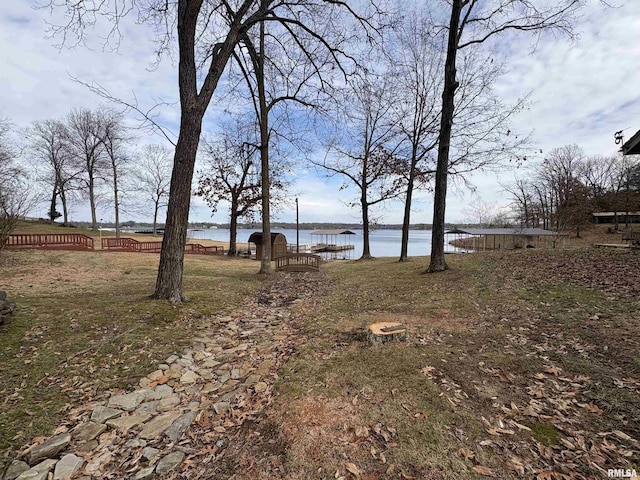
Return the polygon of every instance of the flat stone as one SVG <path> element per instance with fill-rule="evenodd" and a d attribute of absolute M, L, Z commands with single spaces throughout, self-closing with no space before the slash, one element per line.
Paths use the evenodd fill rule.
<path fill-rule="evenodd" d="M 123 410 L 101 406 L 97 406 L 93 411 L 91 416 L 91 420 L 97 423 L 103 423 L 110 419 L 119 417 L 123 412 Z"/>
<path fill-rule="evenodd" d="M 189 384 L 196 383 L 200 378 L 200 377 L 196 372 L 189 370 L 188 369 L 180 378 L 180 383 L 185 384 Z"/>
<path fill-rule="evenodd" d="M 153 381 L 157 381 L 160 377 L 164 376 L 164 374 L 162 370 L 157 370 L 147 375 L 147 379 L 148 378 Z"/>
<path fill-rule="evenodd" d="M 190 412 L 186 413 L 177 419 L 170 427 L 165 430 L 164 434 L 173 442 L 177 440 L 181 433 L 189 427 L 195 418 L 197 413 L 195 410 Z"/>
<path fill-rule="evenodd" d="M 165 363 L 163 363 L 158 365 L 158 368 L 163 371 L 168 369 L 169 367 L 170 366 Z"/>
<path fill-rule="evenodd" d="M 28 470 L 23 472 L 18 476 L 16 480 L 47 480 L 50 472 L 54 467 L 57 461 L 52 459 L 47 459 Z"/>
<path fill-rule="evenodd" d="M 211 369 L 200 369 L 198 372 L 200 376 L 201 377 L 206 380 L 211 380 L 213 377 L 213 373 Z"/>
<path fill-rule="evenodd" d="M 230 374 L 228 373 L 221 373 L 223 374 L 219 374 L 218 381 L 223 384 L 227 382 L 230 378 Z"/>
<path fill-rule="evenodd" d="M 119 408 L 129 412 L 135 410 L 138 406 L 144 399 L 145 395 L 139 391 L 136 391 L 131 393 L 122 395 L 115 395 L 110 398 L 107 406 L 113 408 Z"/>
<path fill-rule="evenodd" d="M 231 379 L 237 380 L 237 379 L 241 378 L 240 371 L 241 370 L 236 368 L 231 370 Z"/>
<path fill-rule="evenodd" d="M 97 423 L 92 421 L 90 421 L 81 425 L 75 429 L 72 433 L 73 439 L 86 442 L 94 439 L 97 437 L 107 429 L 107 426 L 101 423 Z"/>
<path fill-rule="evenodd" d="M 218 402 L 213 405 L 214 409 L 217 414 L 220 414 L 229 410 L 230 406 L 231 405 L 227 402 Z"/>
<path fill-rule="evenodd" d="M 167 473 L 175 468 L 180 465 L 185 456 L 184 452 L 174 452 L 162 458 L 158 463 L 156 467 L 156 473 L 159 475 L 163 475 Z"/>
<path fill-rule="evenodd" d="M 232 390 L 240 383 L 239 380 L 228 380 L 220 389 L 220 393 L 224 393 L 228 392 Z"/>
<path fill-rule="evenodd" d="M 264 375 L 269 373 L 270 369 L 274 367 L 275 363 L 273 360 L 265 360 L 259 364 L 257 368 L 256 373 Z"/>
<path fill-rule="evenodd" d="M 260 393 L 264 392 L 267 388 L 267 384 L 264 382 L 257 382 L 254 386 L 254 388 L 255 392 Z"/>
<path fill-rule="evenodd" d="M 155 389 L 156 394 L 159 395 L 159 398 L 162 399 L 167 397 L 173 394 L 173 388 L 167 385 L 158 385 Z"/>
<path fill-rule="evenodd" d="M 154 478 L 154 474 L 155 466 L 151 466 L 143 469 L 136 473 L 136 474 L 133 478 L 133 480 L 150 480 Z"/>
<path fill-rule="evenodd" d="M 203 360 L 209 356 L 211 354 L 207 355 L 205 352 L 201 351 L 198 351 L 194 353 L 193 358 L 194 360 L 199 361 Z"/>
<path fill-rule="evenodd" d="M 92 452 L 95 448 L 97 448 L 99 444 L 97 440 L 92 440 L 85 442 L 78 445 L 74 445 L 74 446 L 76 453 L 88 453 Z"/>
<path fill-rule="evenodd" d="M 164 414 L 158 416 L 146 424 L 142 431 L 137 435 L 141 438 L 149 440 L 159 438 L 166 429 L 170 427 L 173 422 L 181 415 L 178 411 Z"/>
<path fill-rule="evenodd" d="M 131 449 L 141 447 L 146 447 L 147 443 L 146 441 L 141 439 L 136 438 L 132 438 L 134 439 L 129 440 L 125 443 L 125 447 L 129 449 Z"/>
<path fill-rule="evenodd" d="M 251 374 L 253 375 L 249 375 L 245 381 L 245 385 L 250 386 L 254 385 L 255 384 L 260 380 L 261 376 L 262 375 L 256 374 Z"/>
<path fill-rule="evenodd" d="M 176 394 L 173 394 L 169 396 L 160 400 L 157 406 L 157 411 L 162 412 L 167 411 L 178 405 L 180 402 L 180 396 Z"/>
<path fill-rule="evenodd" d="M 153 414 L 157 413 L 157 409 L 159 402 L 157 399 L 156 401 L 146 402 L 141 404 L 135 412 L 136 413 L 142 413 Z"/>
<path fill-rule="evenodd" d="M 100 471 L 102 466 L 110 462 L 113 456 L 108 450 L 102 454 L 96 458 L 95 458 L 85 466 L 84 472 L 89 475 L 93 476 L 97 476 Z"/>
<path fill-rule="evenodd" d="M 176 364 L 182 367 L 189 367 L 193 366 L 193 360 L 184 358 L 181 358 L 176 361 Z"/>
<path fill-rule="evenodd" d="M 147 447 L 143 449 L 142 453 L 142 457 L 146 459 L 149 463 L 151 465 L 155 464 L 155 462 L 159 456 L 160 452 L 160 450 L 152 447 Z"/>
<path fill-rule="evenodd" d="M 107 421 L 107 425 L 120 430 L 126 431 L 149 420 L 153 416 L 146 413 L 135 413 L 130 415 L 121 417 Z"/>
<path fill-rule="evenodd" d="M 204 395 L 212 393 L 218 390 L 222 385 L 222 384 L 217 382 L 215 383 L 209 383 L 205 384 L 201 392 Z"/>
<path fill-rule="evenodd" d="M 158 400 L 162 397 L 157 393 L 155 389 L 149 387 L 145 387 L 145 388 L 138 390 L 133 393 L 138 393 L 143 396 L 143 402 L 145 401 L 154 400 Z"/>
<path fill-rule="evenodd" d="M 183 368 L 178 365 L 174 364 L 167 370 L 163 373 L 170 379 L 175 379 L 179 378 L 182 374 L 182 369 Z"/>
<path fill-rule="evenodd" d="M 69 433 L 63 433 L 58 435 L 53 436 L 43 443 L 35 447 L 29 452 L 27 461 L 31 466 L 40 460 L 53 457 L 58 453 L 65 449 L 70 443 L 71 437 Z"/>
<path fill-rule="evenodd" d="M 70 479 L 81 468 L 84 463 L 84 459 L 73 454 L 67 454 L 61 458 L 59 462 L 56 464 L 53 477 L 53 480 L 63 480 Z"/>
<path fill-rule="evenodd" d="M 165 362 L 165 363 L 170 365 L 171 364 L 175 362 L 179 357 L 176 355 L 172 355 L 166 359 Z"/>
<path fill-rule="evenodd" d="M 20 460 L 14 460 L 9 466 L 4 475 L 3 480 L 15 480 L 20 474 L 29 470 L 30 468 L 27 463 Z"/>

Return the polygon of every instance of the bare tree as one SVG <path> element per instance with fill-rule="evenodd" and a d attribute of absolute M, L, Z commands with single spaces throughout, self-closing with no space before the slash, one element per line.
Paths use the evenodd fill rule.
<path fill-rule="evenodd" d="M 104 146 L 102 139 L 105 135 L 105 129 L 108 118 L 104 110 L 93 111 L 86 109 L 75 109 L 68 114 L 65 122 L 68 135 L 68 141 L 77 168 L 83 172 L 78 176 L 78 180 L 89 200 L 92 222 L 92 229 L 97 231 L 97 218 L 96 214 L 97 192 L 99 181 L 108 164 L 105 155 Z"/>
<path fill-rule="evenodd" d="M 71 155 L 66 128 L 62 121 L 50 119 L 42 121 L 34 121 L 27 134 L 29 139 L 31 156 L 36 163 L 36 175 L 40 182 L 44 183 L 52 191 L 49 211 L 49 217 L 52 223 L 60 215 L 57 211 L 57 199 L 60 199 L 62 206 L 63 225 L 69 225 L 69 201 L 78 173 L 72 168 Z"/>
<path fill-rule="evenodd" d="M 0 117 L 0 251 L 3 250 L 11 233 L 20 219 L 22 219 L 32 206 L 33 202 L 27 183 L 26 173 L 16 163 L 18 152 L 15 145 L 10 138 L 11 126 L 7 119 Z"/>
<path fill-rule="evenodd" d="M 364 75 L 352 81 L 343 94 L 338 120 L 338 131 L 328 144 L 328 152 L 323 161 L 311 161 L 315 165 L 321 167 L 329 172 L 329 176 L 338 176 L 344 180 L 341 189 L 353 187 L 358 191 L 358 198 L 350 206 L 358 206 L 361 210 L 363 230 L 363 251 L 360 259 L 372 258 L 370 250 L 370 214 L 372 208 L 398 196 L 405 192 L 399 173 L 402 169 L 401 161 L 395 153 L 400 143 L 398 132 L 400 116 L 394 107 L 393 90 L 393 78 L 389 75 Z"/>
<path fill-rule="evenodd" d="M 157 221 L 160 210 L 167 205 L 169 196 L 171 173 L 171 151 L 167 148 L 161 145 L 154 144 L 145 146 L 139 154 L 136 162 L 136 166 L 131 175 L 134 190 L 144 198 L 145 204 L 148 200 L 153 206 L 153 235 L 156 235 L 157 227 Z"/>
<path fill-rule="evenodd" d="M 262 197 L 261 183 L 255 163 L 256 148 L 252 145 L 256 143 L 247 138 L 241 125 L 236 124 L 234 129 L 226 129 L 217 141 L 204 141 L 205 167 L 200 173 L 196 195 L 203 197 L 214 214 L 220 202 L 228 202 L 230 207 L 230 236 L 228 256 L 237 256 L 237 230 L 238 220 L 243 217 L 252 215 L 260 204 Z"/>
<path fill-rule="evenodd" d="M 120 237 L 121 188 L 122 176 L 126 170 L 125 167 L 129 160 L 128 153 L 126 150 L 126 145 L 130 139 L 125 130 L 122 115 L 111 111 L 104 111 L 99 115 L 102 115 L 104 122 L 103 128 L 99 129 L 99 138 L 108 161 L 109 179 L 112 188 L 113 196 L 116 234 L 116 238 Z"/>
<path fill-rule="evenodd" d="M 545 31 L 560 32 L 572 37 L 572 22 L 574 15 L 583 4 L 583 0 L 561 0 L 551 3 L 533 0 L 490 0 L 485 2 L 477 0 L 452 0 L 448 24 L 448 35 L 442 92 L 442 109 L 435 180 L 434 210 L 431 254 L 428 272 L 442 271 L 448 268 L 445 260 L 444 247 L 444 234 L 446 199 L 453 120 L 455 112 L 457 90 L 460 84 L 457 78 L 457 62 L 458 52 L 481 45 L 504 33 L 521 31 L 532 32 L 538 35 Z"/>
<path fill-rule="evenodd" d="M 298 1 L 244 0 L 234 3 L 198 0 L 180 0 L 173 2 L 158 0 L 139 2 L 132 0 L 111 0 L 83 2 L 68 0 L 49 0 L 46 6 L 63 8 L 68 22 L 52 29 L 65 41 L 71 34 L 81 42 L 84 38 L 86 27 L 95 25 L 98 20 L 109 22 L 112 28 L 107 36 L 107 42 L 114 40 L 118 44 L 122 17 L 133 11 L 141 21 L 150 23 L 158 29 L 160 41 L 159 50 L 164 51 L 172 46 L 177 32 L 178 58 L 178 83 L 180 99 L 180 127 L 176 144 L 167 217 L 154 298 L 165 299 L 178 304 L 186 299 L 182 290 L 183 261 L 192 183 L 203 118 L 233 51 L 251 28 L 264 21 L 279 23 L 294 39 L 294 45 L 304 46 L 295 40 L 298 36 L 315 40 L 315 48 L 330 51 L 336 66 L 346 57 L 342 48 L 347 38 L 332 37 L 330 44 L 326 37 L 330 31 L 335 31 L 344 11 L 367 29 L 373 27 L 367 19 L 358 15 L 350 5 L 343 1 L 323 0 Z"/>

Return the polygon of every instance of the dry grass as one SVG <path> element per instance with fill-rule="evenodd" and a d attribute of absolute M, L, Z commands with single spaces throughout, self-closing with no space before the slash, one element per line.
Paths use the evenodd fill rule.
<path fill-rule="evenodd" d="M 58 421 L 73 404 L 88 401 L 106 390 L 130 387 L 173 352 L 177 352 L 190 343 L 192 332 L 208 315 L 236 306 L 259 287 L 256 262 L 216 256 L 186 256 L 185 262 L 184 289 L 192 301 L 180 307 L 148 299 L 154 288 L 159 255 L 152 254 L 53 251 L 4 251 L 0 257 L 0 289 L 17 302 L 18 308 L 7 325 L 0 326 L 0 369 L 2 376 L 0 386 L 0 448 L 8 453 L 29 441 L 33 436 L 49 434 Z"/>

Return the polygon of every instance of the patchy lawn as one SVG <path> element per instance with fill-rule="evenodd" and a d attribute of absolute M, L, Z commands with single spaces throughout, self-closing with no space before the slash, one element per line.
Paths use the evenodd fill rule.
<path fill-rule="evenodd" d="M 254 262 L 223 257 L 187 256 L 185 260 L 185 292 L 193 301 L 181 307 L 147 299 L 154 287 L 159 256 L 154 254 L 58 251 L 33 251 L 4 251 L 0 257 L 0 289 L 7 291 L 9 298 L 17 302 L 18 308 L 7 324 L 0 326 L 0 449 L 5 451 L 4 459 L 11 459 L 11 451 L 17 449 L 37 435 L 47 435 L 74 405 L 94 399 L 110 389 L 131 387 L 169 355 L 191 343 L 192 329 L 205 316 L 236 306 L 260 286 L 255 274 L 259 266 Z"/>
<path fill-rule="evenodd" d="M 283 460 L 286 478 L 485 478 L 607 478 L 607 468 L 640 468 L 640 360 L 638 356 L 640 337 L 640 252 L 582 249 L 567 251 L 526 251 L 448 257 L 451 271 L 425 276 L 426 259 L 400 264 L 391 259 L 329 264 L 325 269 L 328 285 L 312 304 L 299 305 L 299 327 L 305 341 L 283 369 L 275 417 L 279 418 L 281 437 L 288 446 Z M 367 324 L 382 320 L 398 320 L 409 327 L 409 342 L 369 346 L 363 334 Z"/>

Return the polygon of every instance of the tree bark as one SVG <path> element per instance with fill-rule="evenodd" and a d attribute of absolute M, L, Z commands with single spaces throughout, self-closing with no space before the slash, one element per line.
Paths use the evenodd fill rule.
<path fill-rule="evenodd" d="M 183 261 L 187 234 L 188 218 L 191 195 L 191 185 L 202 124 L 203 110 L 192 109 L 182 112 L 178 142 L 176 146 L 168 206 L 157 280 L 155 291 L 151 298 L 168 300 L 172 303 L 181 303 L 188 300 L 182 291 Z"/>
<path fill-rule="evenodd" d="M 57 202 L 58 189 L 58 185 L 55 181 L 51 198 L 50 207 L 49 218 L 50 216 L 50 223 L 53 224 L 55 223 Z"/>
<path fill-rule="evenodd" d="M 412 195 L 414 187 L 414 182 L 416 170 L 416 149 L 414 144 L 412 151 L 412 156 L 408 180 L 407 187 L 407 191 L 405 201 L 403 223 L 402 230 L 401 249 L 399 262 L 403 262 L 408 261 L 408 246 L 410 223 L 410 218 L 412 199 Z"/>
<path fill-rule="evenodd" d="M 453 0 L 450 22 L 445 67 L 444 86 L 442 96 L 442 110 L 435 181 L 434 208 L 432 239 L 430 262 L 427 273 L 445 271 L 448 267 L 445 260 L 444 245 L 444 233 L 448 169 L 450 144 L 454 112 L 454 103 L 456 90 L 458 86 L 456 79 L 456 61 L 458 41 L 458 31 L 462 6 L 462 0 Z"/>
<path fill-rule="evenodd" d="M 363 251 L 362 255 L 360 259 L 364 260 L 373 258 L 370 252 L 370 232 L 369 225 L 368 204 L 366 198 L 366 189 L 363 189 L 361 200 L 362 208 L 363 232 Z"/>
<path fill-rule="evenodd" d="M 159 197 L 155 202 L 154 208 L 153 225 L 153 236 L 157 235 L 157 219 L 159 208 Z"/>
<path fill-rule="evenodd" d="M 237 256 L 237 222 L 238 218 L 237 211 L 237 201 L 232 201 L 231 213 L 230 220 L 230 235 L 228 256 Z"/>
<path fill-rule="evenodd" d="M 114 188 L 114 200 L 115 218 L 116 238 L 120 238 L 120 233 L 119 210 L 118 184 L 117 166 L 115 160 L 115 159 L 112 159 L 112 164 Z"/>
<path fill-rule="evenodd" d="M 90 205 L 92 220 L 92 230 L 95 231 L 97 230 L 96 203 L 95 205 L 94 187 L 95 187 L 93 172 L 92 169 L 89 173 L 89 178 L 88 189 Z"/>

